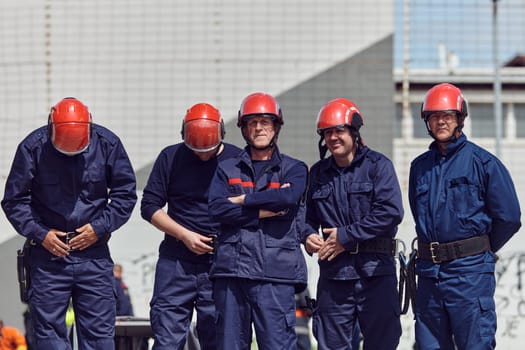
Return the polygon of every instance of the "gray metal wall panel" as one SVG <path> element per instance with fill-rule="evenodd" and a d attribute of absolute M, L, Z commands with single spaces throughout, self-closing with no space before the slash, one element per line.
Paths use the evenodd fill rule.
<path fill-rule="evenodd" d="M 312 78 L 277 96 L 283 110 L 284 124 L 280 135 L 278 144 L 282 152 L 298 158 L 311 165 L 319 159 L 318 146 L 319 138 L 315 130 L 317 113 L 323 104 L 336 97 L 345 97 L 356 103 L 364 117 L 365 124 L 360 131 L 366 144 L 391 158 L 392 152 L 395 120 L 394 85 L 392 79 L 392 69 L 393 65 L 392 54 L 393 36 L 388 36 L 365 50 Z M 226 141 L 239 145 L 245 144 L 234 121 L 226 124 Z"/>

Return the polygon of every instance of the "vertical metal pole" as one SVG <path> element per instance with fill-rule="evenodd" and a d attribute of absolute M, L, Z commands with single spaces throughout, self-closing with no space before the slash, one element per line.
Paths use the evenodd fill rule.
<path fill-rule="evenodd" d="M 402 137 L 405 141 L 413 138 L 413 122 L 410 105 L 409 92 L 409 75 L 410 53 L 410 0 L 404 0 L 403 5 L 403 69 L 402 92 L 402 114 L 401 131 Z"/>
<path fill-rule="evenodd" d="M 51 56 L 51 6 L 52 0 L 47 0 L 45 6 L 45 65 L 46 87 L 47 106 L 50 106 L 52 102 L 51 99 L 51 75 L 52 71 Z"/>
<path fill-rule="evenodd" d="M 494 106 L 495 129 L 495 154 L 498 158 L 501 157 L 502 122 L 502 108 L 501 95 L 502 87 L 500 73 L 500 69 L 498 47 L 498 0 L 493 0 L 493 27 L 492 34 L 493 54 L 494 76 L 493 91 L 494 89 L 494 101 L 493 108 Z"/>

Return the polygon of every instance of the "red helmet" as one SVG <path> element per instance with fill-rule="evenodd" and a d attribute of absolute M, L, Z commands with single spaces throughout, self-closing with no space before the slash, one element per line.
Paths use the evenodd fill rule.
<path fill-rule="evenodd" d="M 254 116 L 267 116 L 272 118 L 277 124 L 282 125 L 283 123 L 282 112 L 278 102 L 274 97 L 268 94 L 259 92 L 248 95 L 242 102 L 238 115 L 237 127 L 241 127 L 247 118 Z"/>
<path fill-rule="evenodd" d="M 453 85 L 448 83 L 443 83 L 433 86 L 426 94 L 421 109 L 421 117 L 426 121 L 429 115 L 434 112 L 443 111 L 453 111 L 460 117 L 465 118 L 468 114 L 467 107 L 467 103 L 460 89 Z"/>
<path fill-rule="evenodd" d="M 212 105 L 205 103 L 197 103 L 187 110 L 183 123 L 181 132 L 183 140 L 187 147 L 197 152 L 205 152 L 210 151 L 218 147 L 222 141 L 224 136 L 224 126 L 219 111 Z"/>
<path fill-rule="evenodd" d="M 51 141 L 53 145 L 58 151 L 67 155 L 75 155 L 81 153 L 88 147 L 90 140 L 91 116 L 86 105 L 71 96 L 62 100 L 52 107 L 49 116 L 48 123 Z"/>
<path fill-rule="evenodd" d="M 360 112 L 356 105 L 351 101 L 344 98 L 337 98 L 330 101 L 323 106 L 318 114 L 317 121 L 317 134 L 322 135 L 324 130 L 330 128 L 341 126 L 348 126 L 358 131 L 364 123 Z"/>

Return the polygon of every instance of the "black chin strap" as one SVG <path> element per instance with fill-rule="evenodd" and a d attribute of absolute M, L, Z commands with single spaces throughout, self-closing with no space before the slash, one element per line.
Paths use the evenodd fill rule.
<path fill-rule="evenodd" d="M 460 123 L 460 119 L 458 116 L 458 124 L 455 128 L 453 132 L 451 137 L 449 139 L 442 141 L 438 140 L 432 132 L 429 126 L 428 118 L 426 121 L 425 119 L 425 124 L 427 129 L 428 135 L 429 135 L 438 143 L 449 143 L 455 141 L 457 138 L 456 134 L 460 134 L 460 132 L 464 126 L 464 123 Z"/>
<path fill-rule="evenodd" d="M 256 147 L 251 143 L 249 139 L 245 134 L 245 126 L 242 127 L 241 132 L 244 139 L 249 146 L 257 150 L 261 151 L 269 149 L 274 147 L 277 141 L 280 130 L 280 125 L 275 129 L 275 133 L 274 135 L 267 146 L 261 147 Z"/>
<path fill-rule="evenodd" d="M 325 142 L 323 144 L 324 138 L 322 134 L 318 143 L 319 155 L 321 160 L 325 158 L 328 148 Z M 360 136 L 360 134 L 358 130 L 352 127 L 347 126 L 349 129 L 356 145 L 360 145 L 360 146 L 364 147 L 364 144 Z"/>
<path fill-rule="evenodd" d="M 327 145 L 324 142 L 323 144 L 324 138 L 325 137 L 321 136 L 319 141 L 318 143 L 319 155 L 321 160 L 324 159 L 328 149 Z"/>

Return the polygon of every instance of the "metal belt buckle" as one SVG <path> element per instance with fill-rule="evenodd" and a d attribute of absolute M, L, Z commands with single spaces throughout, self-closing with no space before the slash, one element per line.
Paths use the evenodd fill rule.
<path fill-rule="evenodd" d="M 76 234 L 76 232 L 72 231 L 70 232 L 66 232 L 65 242 L 68 246 L 70 241 Z"/>
<path fill-rule="evenodd" d="M 350 254 L 354 255 L 359 253 L 359 243 L 356 243 L 355 247 L 354 249 L 349 251 L 349 255 Z"/>
<path fill-rule="evenodd" d="M 430 245 L 430 250 L 432 261 L 433 263 L 437 264 L 441 263 L 441 259 L 437 256 L 437 250 L 439 246 L 439 242 L 431 242 Z"/>

